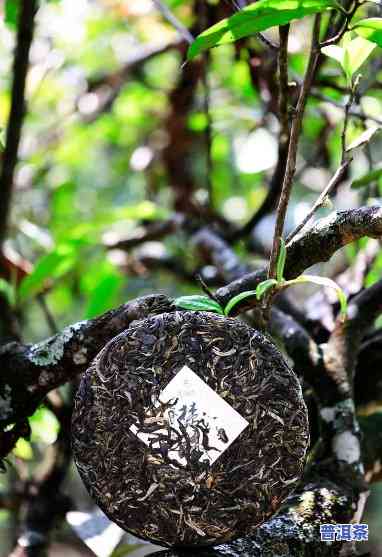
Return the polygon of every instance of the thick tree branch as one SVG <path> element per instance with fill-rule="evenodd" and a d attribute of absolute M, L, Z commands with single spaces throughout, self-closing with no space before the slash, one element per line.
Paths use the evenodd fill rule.
<path fill-rule="evenodd" d="M 269 325 L 269 331 L 275 338 L 279 338 L 283 343 L 284 348 L 295 364 L 295 369 L 297 373 L 301 375 L 307 380 L 312 382 L 312 378 L 315 372 L 320 359 L 320 354 L 318 345 L 302 325 L 298 323 L 289 315 L 277 308 L 273 306 L 271 310 Z"/>
<path fill-rule="evenodd" d="M 141 226 L 128 236 L 121 238 L 120 237 L 116 238 L 114 233 L 106 235 L 104 243 L 108 249 L 119 249 L 127 251 L 149 241 L 159 240 L 175 232 L 180 228 L 181 228 L 185 221 L 184 215 L 176 214 L 168 220 L 166 220 L 148 223 L 146 226 Z"/>
<path fill-rule="evenodd" d="M 382 208 L 378 206 L 373 206 L 332 213 L 327 217 L 320 219 L 311 227 L 294 238 L 287 248 L 287 257 L 285 271 L 285 278 L 289 279 L 296 278 L 305 270 L 317 263 L 329 260 L 335 252 L 346 245 L 363 237 L 376 238 L 382 238 Z M 255 289 L 258 284 L 266 278 L 266 268 L 246 275 L 219 289 L 216 294 L 221 304 L 225 305 L 234 296 L 244 291 Z"/>
<path fill-rule="evenodd" d="M 209 228 L 203 228 L 193 236 L 192 241 L 194 247 L 216 267 L 219 273 L 227 282 L 232 281 L 251 271 L 251 266 L 245 263 L 241 262 L 239 258 L 228 243 Z"/>
<path fill-rule="evenodd" d="M 51 338 L 38 344 L 29 345 L 13 342 L 3 346 L 0 350 L 0 363 L 2 370 L 0 389 L 0 424 L 3 428 L 12 423 L 24 423 L 26 418 L 33 413 L 49 391 L 68 381 L 76 375 L 83 372 L 102 347 L 112 338 L 127 328 L 132 321 L 151 315 L 174 310 L 171 301 L 164 295 L 152 295 L 135 300 L 92 320 L 81 322 L 70 326 Z M 0 435 L 0 457 L 4 457 L 12 447 L 9 439 L 10 430 Z"/>

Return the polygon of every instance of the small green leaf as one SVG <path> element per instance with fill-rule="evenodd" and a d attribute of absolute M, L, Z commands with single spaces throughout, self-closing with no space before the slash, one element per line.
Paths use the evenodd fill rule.
<path fill-rule="evenodd" d="M 243 292 L 233 297 L 227 304 L 224 310 L 224 313 L 226 316 L 230 314 L 233 308 L 241 302 L 242 300 L 256 296 L 257 300 L 259 300 L 269 288 L 278 284 L 278 281 L 275 279 L 268 279 L 258 284 L 256 290 L 252 290 Z"/>
<path fill-rule="evenodd" d="M 0 279 L 0 294 L 2 294 L 7 300 L 10 306 L 14 306 L 16 303 L 16 294 L 14 286 L 12 284 L 1 278 Z"/>
<path fill-rule="evenodd" d="M 343 68 L 346 74 L 350 80 L 357 71 L 367 59 L 376 47 L 374 43 L 367 40 L 361 37 L 358 37 L 348 43 L 345 48 L 345 54 L 343 62 Z"/>
<path fill-rule="evenodd" d="M 276 273 L 277 279 L 278 282 L 282 282 L 284 278 L 284 272 L 286 260 L 286 256 L 287 254 L 285 242 L 283 238 L 280 238 L 280 249 L 277 264 L 277 269 Z"/>
<path fill-rule="evenodd" d="M 175 305 L 182 308 L 187 310 L 198 311 L 209 311 L 217 313 L 224 315 L 223 309 L 217 302 L 206 296 L 198 295 L 192 295 L 190 296 L 184 296 L 180 297 L 175 300 Z"/>
<path fill-rule="evenodd" d="M 375 43 L 382 48 L 382 18 L 367 18 L 359 21 L 354 25 L 352 29 L 359 35 L 367 40 Z"/>
<path fill-rule="evenodd" d="M 258 284 L 256 291 L 256 296 L 259 301 L 263 295 L 272 287 L 278 284 L 278 281 L 275 279 L 268 279 Z"/>
<path fill-rule="evenodd" d="M 81 277 L 79 281 L 79 288 L 87 302 L 84 312 L 84 318 L 89 319 L 107 311 L 118 305 L 121 288 L 123 284 L 126 284 L 126 279 L 118 268 L 109 261 L 104 259 L 104 255 L 102 252 L 99 257 L 95 258 L 94 261 L 88 263 L 85 268 L 81 270 Z"/>
<path fill-rule="evenodd" d="M 294 20 L 330 9 L 339 9 L 336 0 L 259 0 L 258 2 L 253 3 L 236 13 L 232 16 L 217 23 L 200 34 L 190 46 L 188 52 L 188 59 L 192 59 L 199 54 L 213 47 L 223 44 L 235 42 L 239 39 L 255 34 L 275 26 L 284 25 Z"/>
<path fill-rule="evenodd" d="M 367 173 L 361 177 L 357 179 L 352 182 L 351 187 L 353 189 L 357 189 L 366 186 L 382 177 L 382 165 L 380 165 L 380 166 L 372 171 Z"/>
<path fill-rule="evenodd" d="M 252 290 L 250 291 L 246 291 L 235 296 L 229 301 L 224 309 L 224 313 L 227 317 L 230 314 L 231 310 L 243 300 L 247 298 L 256 296 L 256 290 Z"/>
<path fill-rule="evenodd" d="M 381 128 L 379 127 L 373 127 L 369 128 L 361 134 L 347 147 L 346 151 L 350 151 L 356 148 L 362 147 L 363 146 L 368 143 L 377 132 L 381 130 Z"/>
<path fill-rule="evenodd" d="M 64 243 L 59 245 L 48 254 L 43 256 L 37 263 L 33 271 L 21 281 L 19 292 L 20 300 L 24 300 L 40 292 L 44 287 L 48 279 L 58 279 L 72 269 L 78 256 L 75 249 L 75 246 L 69 243 Z"/>
<path fill-rule="evenodd" d="M 125 544 L 118 546 L 113 552 L 111 556 L 112 557 L 126 557 L 132 553 L 136 552 L 139 549 L 144 547 L 144 545 L 142 544 Z"/>
<path fill-rule="evenodd" d="M 328 45 L 330 46 L 323 47 L 321 50 L 322 53 L 340 63 L 343 68 L 343 66 L 345 53 L 345 49 L 337 45 Z"/>
<path fill-rule="evenodd" d="M 17 442 L 12 452 L 12 454 L 19 458 L 23 460 L 28 461 L 33 459 L 33 451 L 30 443 L 21 437 Z"/>
<path fill-rule="evenodd" d="M 286 282 L 283 286 L 289 286 L 294 284 L 305 283 L 311 283 L 330 288 L 335 289 L 340 303 L 341 313 L 344 316 L 346 316 L 347 310 L 347 301 L 346 296 L 344 292 L 338 284 L 332 280 L 326 277 L 322 277 L 313 275 L 302 275 L 295 279 Z"/>
<path fill-rule="evenodd" d="M 18 17 L 19 12 L 20 4 L 19 0 L 6 0 L 5 3 L 4 16 L 4 20 L 7 26 L 13 30 L 17 27 Z"/>
<path fill-rule="evenodd" d="M 345 73 L 349 82 L 351 83 L 352 77 L 367 59 L 375 48 L 375 44 L 361 37 L 350 40 L 351 34 L 347 33 L 344 38 L 342 46 L 332 45 L 325 47 L 321 49 L 323 53 L 339 62 Z"/>
<path fill-rule="evenodd" d="M 37 443 L 53 444 L 56 441 L 59 430 L 59 422 L 53 413 L 45 407 L 41 407 L 30 417 L 29 421 L 31 426 L 31 441 Z"/>

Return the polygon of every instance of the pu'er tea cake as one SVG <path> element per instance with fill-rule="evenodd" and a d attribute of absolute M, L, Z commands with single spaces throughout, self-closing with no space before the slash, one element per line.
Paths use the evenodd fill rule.
<path fill-rule="evenodd" d="M 185 311 L 159 315 L 135 322 L 125 331 L 110 341 L 98 355 L 82 379 L 76 398 L 72 426 L 73 450 L 80 474 L 90 493 L 104 512 L 121 527 L 137 536 L 165 546 L 187 546 L 214 545 L 253 533 L 256 527 L 275 513 L 286 496 L 293 490 L 301 475 L 309 439 L 307 413 L 298 380 L 276 347 L 263 335 L 240 321 L 210 313 Z"/>

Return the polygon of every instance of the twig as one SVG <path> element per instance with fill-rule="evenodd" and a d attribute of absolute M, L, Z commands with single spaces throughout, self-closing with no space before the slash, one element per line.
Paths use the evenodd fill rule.
<path fill-rule="evenodd" d="M 288 45 L 290 25 L 289 24 L 284 26 L 279 26 L 280 45 L 278 61 L 279 67 L 279 110 L 281 129 L 281 133 L 280 140 L 284 142 L 288 142 L 289 132 L 288 96 L 288 86 L 289 82 L 288 75 Z"/>
<path fill-rule="evenodd" d="M 340 102 L 334 100 L 328 97 L 317 91 L 312 91 L 311 96 L 317 99 L 330 104 L 345 111 L 346 106 Z M 349 115 L 357 118 L 363 121 L 369 120 L 374 122 L 382 126 L 382 119 L 378 118 L 374 116 L 359 112 L 355 110 L 349 110 Z"/>
<path fill-rule="evenodd" d="M 126 237 L 120 237 L 113 233 L 105 234 L 104 239 L 104 246 L 111 250 L 117 249 L 127 251 L 132 249 L 147 242 L 161 240 L 169 235 L 174 233 L 186 226 L 186 220 L 184 215 L 179 213 L 174 213 L 169 219 L 160 221 L 153 221 L 144 226 L 140 226 L 129 235 Z"/>
<path fill-rule="evenodd" d="M 219 303 L 216 297 L 205 282 L 200 274 L 196 275 L 196 277 L 197 280 L 200 284 L 202 289 L 210 298 L 218 303 Z"/>
<path fill-rule="evenodd" d="M 264 35 L 264 34 L 260 32 L 256 34 L 256 35 L 263 44 L 264 44 L 272 50 L 274 51 L 278 51 L 280 47 L 276 44 L 272 42 L 269 38 Z"/>
<path fill-rule="evenodd" d="M 210 108 L 210 88 L 208 76 L 208 71 L 210 56 L 208 52 L 204 54 L 204 65 L 202 74 L 202 78 L 204 89 L 204 113 L 206 118 L 205 135 L 206 161 L 206 178 L 208 197 L 208 207 L 212 210 L 214 206 L 212 180 L 212 172 L 213 168 L 212 161 L 212 120 Z"/>
<path fill-rule="evenodd" d="M 152 0 L 152 1 L 158 10 L 163 16 L 178 32 L 190 45 L 194 41 L 194 37 L 190 32 L 178 19 L 167 6 L 163 4 L 161 0 Z"/>
<path fill-rule="evenodd" d="M 44 293 L 40 293 L 37 297 L 37 300 L 40 306 L 43 313 L 48 326 L 52 335 L 58 333 L 58 328 L 53 315 L 47 303 Z"/>
<path fill-rule="evenodd" d="M 311 48 L 308 64 L 303 84 L 301 89 L 291 130 L 286 170 L 279 202 L 277 210 L 275 230 L 268 272 L 268 277 L 273 279 L 276 275 L 276 268 L 280 245 L 280 241 L 283 232 L 285 219 L 290 197 L 295 172 L 298 147 L 303 118 L 308 97 L 314 76 L 316 64 L 320 54 L 319 45 L 319 38 L 320 30 L 321 16 L 319 13 L 315 18 L 314 23 Z"/>
<path fill-rule="evenodd" d="M 37 0 L 30 0 L 20 3 L 20 12 L 18 24 L 17 41 L 13 66 L 13 80 L 11 96 L 11 105 L 7 128 L 2 168 L 0 178 L 0 247 L 5 239 L 7 231 L 14 177 L 14 173 L 18 158 L 18 153 L 22 127 L 25 114 L 25 86 L 29 63 L 29 53 L 33 38 L 34 24 L 34 18 L 38 3 Z"/>
<path fill-rule="evenodd" d="M 326 199 L 341 181 L 345 174 L 347 169 L 352 161 L 352 159 L 343 161 L 340 166 L 335 173 L 325 188 L 321 193 L 316 201 L 308 213 L 302 221 L 288 236 L 286 240 L 287 246 L 291 241 L 306 225 L 317 211 L 319 209 L 325 204 Z"/>
<path fill-rule="evenodd" d="M 347 145 L 346 143 L 348 126 L 349 122 L 350 115 L 350 111 L 353 104 L 357 89 L 359 81 L 359 76 L 352 84 L 350 89 L 350 93 L 347 101 L 345 106 L 344 123 L 342 132 L 341 137 L 341 149 L 342 163 L 346 158 L 346 153 Z"/>
<path fill-rule="evenodd" d="M 340 28 L 333 37 L 327 39 L 320 44 L 320 48 L 338 43 L 347 31 L 349 27 L 349 23 L 350 23 L 352 19 L 360 5 L 360 1 L 356 1 L 351 9 L 350 8 L 348 12 L 345 8 L 343 11 L 345 18 Z M 338 3 L 339 8 L 340 7 L 340 3 Z"/>
<path fill-rule="evenodd" d="M 342 180 L 347 170 L 353 159 L 347 155 L 346 136 L 349 122 L 350 110 L 353 103 L 357 87 L 357 83 L 354 83 L 351 88 L 349 97 L 345 107 L 344 123 L 341 138 L 341 164 L 327 185 L 321 193 L 311 209 L 302 221 L 289 235 L 286 240 L 287 244 L 300 232 L 311 219 L 316 212 L 324 205 L 326 200 Z"/>

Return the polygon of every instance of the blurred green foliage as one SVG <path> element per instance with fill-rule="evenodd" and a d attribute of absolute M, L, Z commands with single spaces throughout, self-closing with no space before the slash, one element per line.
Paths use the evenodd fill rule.
<path fill-rule="evenodd" d="M 102 95 L 108 93 L 108 77 L 117 72 L 145 47 L 174 40 L 177 34 L 155 10 L 149 1 L 63 1 L 40 3 L 28 85 L 29 111 L 26 120 L 12 219 L 12 247 L 33 266 L 33 271 L 20 282 L 17 293 L 2 282 L 2 288 L 24 309 L 26 334 L 32 341 L 48 332 L 35 297 L 43 292 L 59 327 L 75 320 L 94 316 L 140 293 L 163 289 L 174 295 L 194 292 L 188 285 L 175 283 L 163 270 L 152 273 L 136 270 L 133 254 L 113 254 L 104 245 L 105 234 L 123 238 L 144 222 L 166 218 L 171 212 L 172 197 L 161 153 L 168 139 L 166 125 L 171 92 L 181 73 L 181 58 L 176 50 L 153 57 L 126 75 L 110 105 L 102 105 Z M 263 112 L 265 92 L 255 86 L 245 50 L 238 57 L 232 44 L 211 50 L 209 77 L 212 129 L 212 188 L 217 211 L 238 223 L 244 223 L 261 204 L 277 157 L 277 126 L 273 114 Z M 323 90 L 328 102 L 312 97 L 309 102 L 303 132 L 300 167 L 307 166 L 307 172 L 298 174 L 292 210 L 298 216 L 301 204 L 310 202 L 339 161 L 342 113 L 334 104 L 344 102 L 344 93 L 329 87 Z M 201 84 L 186 123 L 195 140 L 191 169 L 199 188 L 195 194 L 203 199 L 207 181 L 203 143 L 208 120 L 204 112 L 204 90 Z M 9 80 L 14 31 L 6 25 L 16 21 L 17 0 L 5 2 L 5 23 L 0 39 L 3 82 L 0 91 L 0 127 L 5 128 L 9 105 Z M 370 189 L 380 196 L 381 175 L 370 167 L 370 159 L 360 150 L 352 169 L 353 188 L 359 187 L 359 193 L 338 195 L 338 208 L 354 206 Z M 290 52 L 290 81 L 301 79 L 306 60 L 308 18 L 293 25 Z M 372 88 L 364 97 L 365 111 L 376 118 L 380 113 L 382 94 L 380 88 Z M 184 25 L 192 24 L 191 1 L 167 2 Z M 325 72 L 339 87 L 346 88 L 347 82 L 336 60 L 327 60 Z M 180 237 L 176 247 L 170 238 L 162 243 L 170 254 L 188 253 L 187 238 Z M 364 132 L 364 122 L 353 118 L 349 131 L 349 142 Z M 314 157 L 319 139 L 329 125 L 324 160 L 321 153 Z M 372 141 L 369 155 L 376 160 L 381 139 Z M 377 47 L 366 62 L 371 65 L 380 52 Z M 105 92 L 90 86 L 104 79 Z M 376 279 L 380 267 L 368 274 L 368 283 Z M 355 66 L 364 61 L 359 51 Z M 185 266 L 193 262 L 186 256 Z"/>
<path fill-rule="evenodd" d="M 136 296 L 161 291 L 176 296 L 199 293 L 199 286 L 175 277 L 160 266 L 146 262 L 151 257 L 176 257 L 190 274 L 201 264 L 183 232 L 144 247 L 151 252 L 142 257 L 140 247 L 126 251 L 108 249 L 111 244 L 127 237 L 149 222 L 167 219 L 173 212 L 173 197 L 163 157 L 170 136 L 166 124 L 171 108 L 171 94 L 181 74 L 183 61 L 177 48 L 153 57 L 126 72 L 119 83 L 118 72 L 146 49 L 177 40 L 177 33 L 165 22 L 149 0 L 61 0 L 57 2 L 40 2 L 28 81 L 28 108 L 16 179 L 9 247 L 28 263 L 28 273 L 20 282 L 0 280 L 0 289 L 22 312 L 23 337 L 31 342 L 51 334 L 37 297 L 43 295 L 59 329 L 72 322 L 96 316 Z M 252 56 L 229 43 L 211 50 L 208 76 L 211 125 L 211 152 L 212 164 L 211 179 L 215 209 L 227 219 L 243 225 L 263 203 L 277 158 L 278 124 L 273 112 L 265 110 L 270 94 L 257 73 L 272 71 L 272 53 L 260 58 L 267 46 L 251 38 Z M 326 58 L 321 77 L 335 86 L 323 85 L 309 100 L 304 122 L 296 177 L 289 214 L 292 223 L 298 223 L 336 169 L 340 159 L 343 110 L 350 78 L 361 72 L 359 108 L 363 116 L 350 121 L 347 143 L 355 140 L 382 115 L 382 72 L 376 63 L 382 54 L 379 48 L 357 49 L 345 58 L 345 51 L 366 44 L 352 36 L 352 42 L 342 42 L 332 59 Z M 382 138 L 377 134 L 365 149 L 356 149 L 350 175 L 332 200 L 338 210 L 379 202 L 382 194 L 382 171 L 379 167 Z M 185 124 L 192 137 L 190 170 L 196 183 L 194 198 L 205 200 L 207 192 L 205 88 L 200 83 Z M 19 0 L 6 0 L 0 36 L 0 129 L 6 128 L 10 100 L 11 67 Z M 32 417 L 32 440 L 19 442 L 14 455 L 19 459 L 32 461 L 38 446 L 54 442 L 58 426 L 50 410 L 42 408 Z M 311 18 L 292 24 L 289 58 L 291 95 L 301 81 L 305 69 Z M 167 0 L 177 17 L 189 28 L 194 22 L 191 0 Z M 381 278 L 382 258 L 380 254 L 366 277 L 366 286 Z M 274 230 L 271 221 L 255 236 L 267 246 Z M 352 262 L 368 242 L 364 241 L 346 250 L 347 263 Z M 244 257 L 254 259 L 242 242 L 236 249 Z M 277 41 L 277 34 L 271 28 L 267 38 Z M 321 208 L 320 216 L 328 214 L 333 208 Z M 367 6 L 361 7 L 360 17 L 367 16 Z"/>

